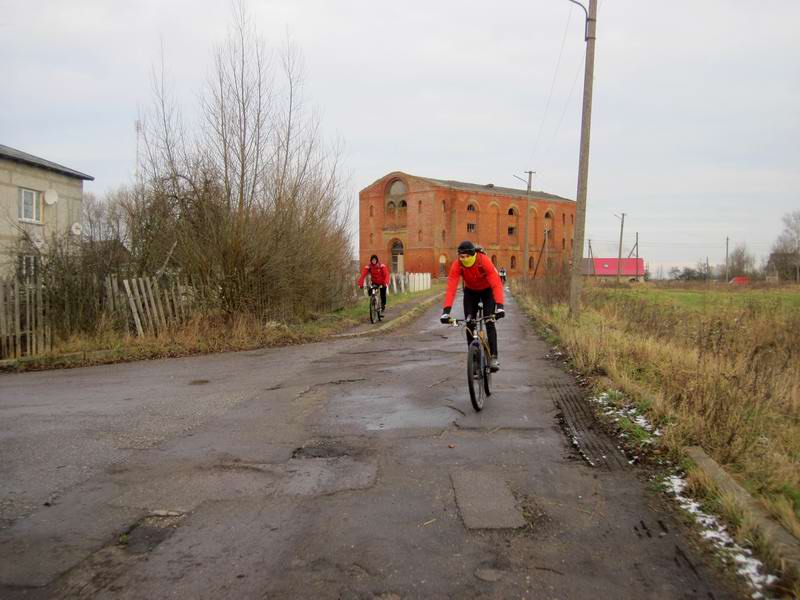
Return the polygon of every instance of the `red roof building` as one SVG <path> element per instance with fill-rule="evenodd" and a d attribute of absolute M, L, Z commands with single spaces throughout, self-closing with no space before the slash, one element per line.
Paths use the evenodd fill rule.
<path fill-rule="evenodd" d="M 628 280 L 636 279 L 640 281 L 644 280 L 645 271 L 644 258 L 593 258 L 584 260 L 584 274 L 592 277 L 609 278 L 617 278 L 619 268 L 619 275 Z"/>

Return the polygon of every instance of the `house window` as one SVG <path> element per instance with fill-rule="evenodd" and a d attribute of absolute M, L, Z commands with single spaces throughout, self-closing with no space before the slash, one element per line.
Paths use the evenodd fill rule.
<path fill-rule="evenodd" d="M 562 238 L 562 250 L 565 250 L 566 246 L 566 242 L 565 238 Z"/>
<path fill-rule="evenodd" d="M 389 201 L 387 205 L 387 209 L 392 210 L 396 209 L 395 208 L 395 206 L 394 202 L 390 201 Z"/>
<path fill-rule="evenodd" d="M 405 200 L 400 200 L 399 204 L 399 208 L 406 208 L 407 206 L 407 204 Z"/>
<path fill-rule="evenodd" d="M 418 213 L 422 213 L 422 200 L 418 201 Z"/>
<path fill-rule="evenodd" d="M 528 269 L 531 270 L 533 269 L 535 265 L 534 259 L 531 255 L 531 257 L 529 257 Z"/>
<path fill-rule="evenodd" d="M 372 217 L 374 216 L 373 207 L 374 206 L 370 205 L 369 210 L 369 216 Z"/>
<path fill-rule="evenodd" d="M 418 230 L 418 241 L 422 242 L 423 235 L 422 230 Z"/>
<path fill-rule="evenodd" d="M 508 234 L 508 236 L 514 236 L 516 233 L 516 229 L 514 226 L 510 226 L 507 228 Z"/>
<path fill-rule="evenodd" d="M 470 233 L 474 233 L 476 230 L 476 224 L 474 223 L 468 223 L 467 226 L 467 232 Z"/>
<path fill-rule="evenodd" d="M 574 225 L 574 215 L 570 215 L 571 224 Z"/>
<path fill-rule="evenodd" d="M 27 221 L 42 222 L 41 213 L 41 196 L 40 192 L 28 189 L 20 188 L 19 205 L 19 219 Z"/>
<path fill-rule="evenodd" d="M 565 220 L 566 214 L 564 213 L 562 213 L 562 225 L 565 225 Z"/>
<path fill-rule="evenodd" d="M 477 209 L 476 209 L 475 205 L 470 203 L 469 205 L 468 203 L 467 210 L 469 212 L 476 212 Z"/>
<path fill-rule="evenodd" d="M 507 214 L 510 216 L 516 216 L 517 214 L 515 208 L 511 207 L 513 208 L 509 208 Z"/>
<path fill-rule="evenodd" d="M 512 270 L 516 269 L 516 258 L 515 256 L 511 256 L 510 261 L 510 266 Z"/>

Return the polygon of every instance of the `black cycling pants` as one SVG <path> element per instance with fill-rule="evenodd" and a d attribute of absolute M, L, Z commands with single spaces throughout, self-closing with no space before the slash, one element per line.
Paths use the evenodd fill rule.
<path fill-rule="evenodd" d="M 464 287 L 463 292 L 464 310 L 465 318 L 474 317 L 477 315 L 479 301 L 483 301 L 483 311 L 484 317 L 495 313 L 495 303 L 491 288 L 479 291 Z M 496 328 L 494 322 L 485 322 L 486 329 L 490 348 L 492 356 L 497 357 L 498 353 Z M 473 337 L 468 327 L 466 333 L 467 344 L 471 343 Z"/>

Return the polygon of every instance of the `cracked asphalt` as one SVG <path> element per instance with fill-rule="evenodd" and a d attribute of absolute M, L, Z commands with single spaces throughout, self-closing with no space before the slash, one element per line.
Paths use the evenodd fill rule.
<path fill-rule="evenodd" d="M 590 466 L 563 432 L 562 399 L 576 403 L 573 378 L 561 370 L 511 300 L 506 306 L 510 316 L 498 324 L 501 368 L 484 412 L 473 412 L 466 389 L 464 331 L 440 326 L 438 305 L 393 334 L 276 349 L 0 376 L 0 598 L 378 598 L 614 598 L 740 598 L 743 592 L 714 567 L 659 495 L 649 491 L 644 475 L 625 463 Z M 613 451 L 613 444 L 592 432 L 584 415 L 575 430 L 594 437 L 590 450 Z"/>

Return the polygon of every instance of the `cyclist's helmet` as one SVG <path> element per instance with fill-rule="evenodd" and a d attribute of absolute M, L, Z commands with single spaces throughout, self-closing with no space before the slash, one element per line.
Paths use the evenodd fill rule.
<path fill-rule="evenodd" d="M 461 254 L 475 255 L 477 249 L 473 242 L 469 241 L 470 240 L 465 240 L 460 243 L 458 247 L 458 253 Z"/>

